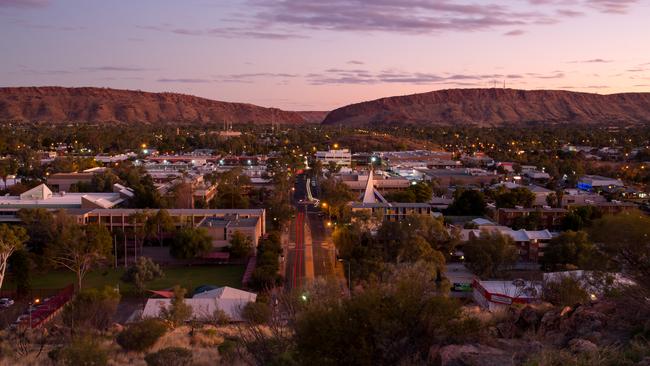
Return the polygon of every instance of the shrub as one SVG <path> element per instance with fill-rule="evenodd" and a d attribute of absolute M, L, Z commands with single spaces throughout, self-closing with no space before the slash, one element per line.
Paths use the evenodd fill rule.
<path fill-rule="evenodd" d="M 160 266 L 147 257 L 139 257 L 137 263 L 133 265 L 126 271 L 121 279 L 125 282 L 134 284 L 137 290 L 142 293 L 145 289 L 146 283 L 165 276 Z"/>
<path fill-rule="evenodd" d="M 544 300 L 556 305 L 563 306 L 571 306 L 588 302 L 590 297 L 588 293 L 583 287 L 579 278 L 577 278 L 570 276 L 563 276 L 559 281 L 547 282 L 544 285 L 543 296 Z"/>
<path fill-rule="evenodd" d="M 144 358 L 148 366 L 187 366 L 191 365 L 193 356 L 191 351 L 185 348 L 177 347 L 169 347 L 161 349 L 157 352 L 149 354 Z"/>
<path fill-rule="evenodd" d="M 119 345 L 126 350 L 143 352 L 152 347 L 167 331 L 167 326 L 159 320 L 155 319 L 147 319 L 138 323 L 132 324 L 118 335 L 116 340 Z"/>
<path fill-rule="evenodd" d="M 87 337 L 82 338 L 78 338 L 68 345 L 64 347 L 57 348 L 49 352 L 48 351 L 48 356 L 56 365 L 85 366 L 100 366 L 107 365 L 108 361 L 108 356 L 106 350 L 101 347 L 93 338 Z"/>
<path fill-rule="evenodd" d="M 262 324 L 267 323 L 270 319 L 272 314 L 271 309 L 268 304 L 263 303 L 259 302 L 251 302 L 246 304 L 242 310 L 242 314 L 241 315 L 243 319 L 253 324 Z"/>
<path fill-rule="evenodd" d="M 218 347 L 218 351 L 223 360 L 227 362 L 233 360 L 236 354 L 236 352 L 237 344 L 235 340 L 226 338 Z"/>
<path fill-rule="evenodd" d="M 170 306 L 165 307 L 161 309 L 161 317 L 166 320 L 170 322 L 173 326 L 177 326 L 184 323 L 186 321 L 192 316 L 192 308 L 185 302 L 185 298 L 186 290 L 177 285 L 173 288 L 174 296 L 171 300 Z"/>
<path fill-rule="evenodd" d="M 63 320 L 66 325 L 70 326 L 74 326 L 81 329 L 90 327 L 99 330 L 106 329 L 111 323 L 120 301 L 120 294 L 113 287 L 107 286 L 102 289 L 98 289 L 92 288 L 88 289 L 84 289 L 76 295 L 74 299 L 64 308 L 63 315 Z"/>

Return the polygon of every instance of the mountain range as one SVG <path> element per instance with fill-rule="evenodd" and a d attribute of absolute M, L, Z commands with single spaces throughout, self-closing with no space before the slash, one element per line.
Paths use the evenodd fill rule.
<path fill-rule="evenodd" d="M 389 123 L 428 125 L 440 125 L 461 124 L 481 126 L 497 126 L 506 124 L 555 123 L 603 124 L 610 123 L 650 123 L 650 93 L 626 93 L 605 95 L 557 90 L 474 89 L 449 89 L 417 94 L 384 98 L 350 105 L 331 111 L 324 120 L 323 124 L 350 126 Z"/>
<path fill-rule="evenodd" d="M 217 101 L 188 95 L 172 93 L 152 93 L 139 91 L 84 87 L 80 88 L 48 87 L 9 87 L 0 89 L 0 121 L 65 123 L 70 122 L 185 123 L 252 123 L 256 124 L 275 123 L 289 124 L 322 123 L 328 125 L 361 126 L 380 124 L 453 125 L 497 126 L 537 123 L 620 124 L 638 124 L 650 122 L 650 93 L 624 93 L 607 95 L 557 90 L 474 89 L 450 89 L 410 95 L 390 97 L 348 105 L 329 112 L 319 111 L 287 111 L 248 104 Z"/>
<path fill-rule="evenodd" d="M 78 88 L 49 87 L 0 88 L 0 120 L 5 121 L 49 122 L 53 123 L 72 122 L 112 122 L 145 123 L 177 122 L 188 123 L 224 122 L 229 123 L 253 123 L 257 124 L 268 123 L 299 124 L 308 122 L 308 118 L 303 117 L 300 113 L 242 103 L 235 103 L 216 101 L 189 95 L 170 93 L 153 93 L 138 91 L 86 87 Z"/>

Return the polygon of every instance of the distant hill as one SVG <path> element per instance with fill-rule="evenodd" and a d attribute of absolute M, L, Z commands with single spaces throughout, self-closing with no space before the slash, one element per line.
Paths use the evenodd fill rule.
<path fill-rule="evenodd" d="M 295 111 L 295 113 L 297 113 L 303 117 L 307 123 L 313 123 L 320 124 L 325 118 L 329 112 L 327 111 Z"/>
<path fill-rule="evenodd" d="M 66 122 L 106 122 L 151 123 L 171 122 L 198 123 L 215 122 L 268 124 L 273 123 L 299 124 L 307 122 L 305 118 L 299 113 L 241 103 L 233 103 L 210 100 L 189 95 L 170 93 L 153 93 L 138 91 L 88 87 L 76 88 L 54 87 L 10 87 L 0 89 L 0 121 L 61 123 Z"/>
<path fill-rule="evenodd" d="M 533 122 L 597 124 L 608 123 L 650 123 L 650 93 L 628 93 L 605 95 L 564 91 L 546 90 L 480 89 L 450 89 L 418 94 L 391 97 L 354 104 L 336 109 L 330 112 L 322 123 L 330 125 L 339 124 L 347 126 L 358 126 L 381 123 L 397 123 L 427 125 L 448 125 L 463 124 L 481 126 L 497 126 L 507 124 L 524 124 Z"/>

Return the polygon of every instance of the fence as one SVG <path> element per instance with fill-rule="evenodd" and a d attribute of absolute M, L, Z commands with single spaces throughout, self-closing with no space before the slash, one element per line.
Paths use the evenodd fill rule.
<path fill-rule="evenodd" d="M 70 283 L 70 285 L 60 290 L 54 295 L 45 299 L 40 301 L 39 304 L 34 304 L 35 308 L 28 308 L 28 312 L 27 316 L 21 316 L 21 318 L 17 325 L 26 327 L 37 328 L 45 324 L 58 314 L 74 295 L 74 285 Z"/>

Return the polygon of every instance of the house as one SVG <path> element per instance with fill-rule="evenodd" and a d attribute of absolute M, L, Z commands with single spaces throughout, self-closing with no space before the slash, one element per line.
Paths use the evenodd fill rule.
<path fill-rule="evenodd" d="M 474 280 L 472 284 L 474 301 L 483 308 L 492 312 L 506 309 L 514 304 L 527 304 L 539 301 L 542 293 L 542 288 L 541 283 L 521 280 L 507 281 L 488 281 Z"/>
<path fill-rule="evenodd" d="M 556 208 L 543 207 L 539 208 L 501 208 L 496 211 L 496 220 L 499 225 L 511 227 L 517 225 L 522 219 L 535 218 L 539 226 L 545 229 L 555 230 L 561 227 L 563 218 L 567 215 L 568 210 L 561 208 Z"/>
<path fill-rule="evenodd" d="M 212 238 L 213 248 L 223 248 L 228 246 L 233 234 L 238 231 L 251 239 L 254 247 L 257 247 L 258 241 L 262 234 L 262 225 L 260 216 L 248 217 L 241 217 L 237 215 L 220 217 L 206 217 L 199 223 L 198 227 L 206 229 Z"/>
<path fill-rule="evenodd" d="M 223 310 L 231 321 L 238 322 L 243 321 L 241 315 L 241 311 L 248 303 L 256 301 L 257 294 L 225 286 L 212 290 L 196 294 L 191 298 L 185 299 L 185 303 L 192 308 L 192 314 L 191 319 L 199 321 L 209 321 L 213 319 L 217 310 Z M 171 305 L 171 298 L 164 298 L 162 299 L 148 299 L 142 312 L 142 319 L 160 317 L 161 311 Z"/>
<path fill-rule="evenodd" d="M 619 187 L 624 187 L 623 182 L 619 179 L 612 178 L 595 175 L 585 175 L 579 179 L 577 184 L 577 188 L 586 191 L 596 191 L 606 189 L 613 189 Z"/>
<path fill-rule="evenodd" d="M 480 236 L 481 232 L 496 232 L 510 237 L 516 245 L 519 255 L 519 261 L 536 263 L 543 255 L 544 249 L 550 241 L 555 235 L 547 230 L 514 230 L 508 227 L 486 224 L 479 225 L 479 229 L 462 229 L 460 234 L 461 240 L 466 241 Z M 474 219 L 477 220 L 484 220 L 482 219 Z"/>

